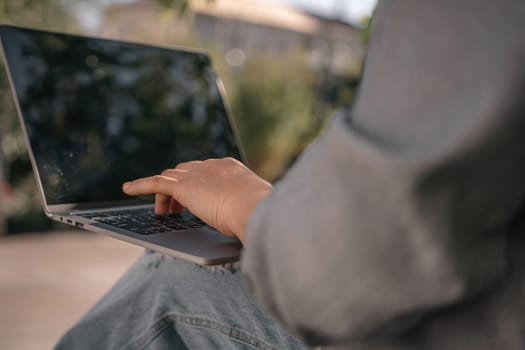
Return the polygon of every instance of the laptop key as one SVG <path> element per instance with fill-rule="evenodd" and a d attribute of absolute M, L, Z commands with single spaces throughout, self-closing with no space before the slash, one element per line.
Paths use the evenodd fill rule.
<path fill-rule="evenodd" d="M 186 230 L 187 228 L 183 226 L 179 225 L 172 225 L 174 226 L 164 227 L 155 227 L 146 229 L 137 227 L 132 227 L 126 228 L 126 229 L 135 233 L 142 234 L 154 234 L 171 232 L 176 231 Z"/>
<path fill-rule="evenodd" d="M 204 222 L 187 211 L 178 214 L 160 215 L 156 215 L 151 209 L 132 209 L 134 210 L 110 211 L 99 213 L 89 213 L 80 215 L 98 222 L 113 226 L 139 234 L 147 235 L 192 229 L 207 226 Z"/>

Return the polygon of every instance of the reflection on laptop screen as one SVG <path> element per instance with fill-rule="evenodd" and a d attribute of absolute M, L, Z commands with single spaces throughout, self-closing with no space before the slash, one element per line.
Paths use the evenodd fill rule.
<path fill-rule="evenodd" d="M 239 158 L 239 152 L 216 81 L 216 77 L 207 54 L 157 48 L 141 45 L 4 27 L 2 38 L 26 128 L 45 194 L 47 204 L 113 201 L 130 199 L 121 192 L 121 184 L 125 181 L 158 173 L 183 161 L 230 156 Z"/>

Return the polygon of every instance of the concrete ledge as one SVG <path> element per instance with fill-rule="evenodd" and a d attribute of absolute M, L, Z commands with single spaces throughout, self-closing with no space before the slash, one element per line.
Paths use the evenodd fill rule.
<path fill-rule="evenodd" d="M 88 310 L 117 280 L 143 251 L 140 247 L 92 233 L 80 231 L 56 232 L 0 237 L 0 349 L 23 350 L 50 349 L 62 334 Z"/>

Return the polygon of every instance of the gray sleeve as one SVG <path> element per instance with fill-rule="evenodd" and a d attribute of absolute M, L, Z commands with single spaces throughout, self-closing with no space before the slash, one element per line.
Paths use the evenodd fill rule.
<path fill-rule="evenodd" d="M 301 157 L 285 177 L 256 209 L 250 218 L 242 264 L 245 279 L 258 298 L 287 328 L 311 344 L 347 340 L 364 340 L 396 335 L 443 307 L 452 305 L 494 286 L 506 269 L 506 226 L 523 201 L 525 193 L 525 105 L 523 92 L 525 88 L 525 39 L 525 2 L 515 0 L 435 1 L 397 0 L 382 2 L 377 9 L 362 83 L 356 105 L 351 112 L 338 114 L 324 133 Z"/>

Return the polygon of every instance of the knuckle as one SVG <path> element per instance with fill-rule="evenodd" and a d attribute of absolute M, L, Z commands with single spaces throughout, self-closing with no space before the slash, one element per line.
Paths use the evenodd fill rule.
<path fill-rule="evenodd" d="M 199 163 L 198 161 L 188 161 L 190 162 L 186 162 L 180 163 L 178 164 L 175 169 L 182 170 L 189 170 Z"/>
<path fill-rule="evenodd" d="M 235 158 L 231 157 L 228 157 L 224 158 L 224 159 L 227 164 L 233 165 L 238 164 L 238 162 Z"/>
<path fill-rule="evenodd" d="M 152 181 L 154 188 L 158 188 L 160 185 L 162 180 L 162 176 L 160 175 L 156 175 L 152 177 Z"/>
<path fill-rule="evenodd" d="M 222 164 L 224 162 L 224 158 L 213 158 L 215 159 L 210 159 L 210 165 L 215 166 Z"/>
<path fill-rule="evenodd" d="M 168 169 L 164 171 L 161 174 L 161 176 L 166 177 L 174 177 L 175 173 L 175 169 Z"/>

